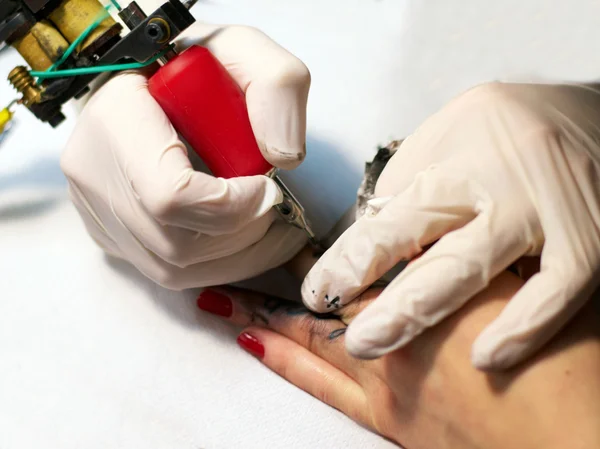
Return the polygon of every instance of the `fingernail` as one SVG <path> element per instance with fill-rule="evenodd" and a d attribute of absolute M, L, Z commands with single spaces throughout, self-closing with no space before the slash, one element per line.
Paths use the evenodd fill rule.
<path fill-rule="evenodd" d="M 232 313 L 232 303 L 231 299 L 224 295 L 212 290 L 204 290 L 199 296 L 197 300 L 197 306 L 201 309 L 207 312 L 223 317 L 231 317 Z"/>
<path fill-rule="evenodd" d="M 265 351 L 264 347 L 260 341 L 254 336 L 246 332 L 243 332 L 238 336 L 237 341 L 240 346 L 247 351 L 253 355 L 257 357 L 262 359 L 264 357 Z"/>

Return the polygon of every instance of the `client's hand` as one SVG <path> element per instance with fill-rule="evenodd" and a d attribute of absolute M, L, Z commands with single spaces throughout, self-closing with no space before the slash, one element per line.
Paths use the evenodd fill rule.
<path fill-rule="evenodd" d="M 481 330 L 494 319 L 524 282 L 511 273 L 503 273 L 483 292 L 450 319 L 427 331 L 406 347 L 376 360 L 362 361 L 347 355 L 343 343 L 346 327 L 358 313 L 378 296 L 378 290 L 369 290 L 348 308 L 324 315 L 315 315 L 301 305 L 262 295 L 231 289 L 207 290 L 199 298 L 198 307 L 225 317 L 234 324 L 246 328 L 238 339 L 241 346 L 256 356 L 267 366 L 292 383 L 372 429 L 410 449 L 475 448 L 551 448 L 590 449 L 600 447 L 600 313 L 592 302 L 542 353 L 517 370 L 489 375 L 473 368 L 469 360 L 471 344 Z"/>

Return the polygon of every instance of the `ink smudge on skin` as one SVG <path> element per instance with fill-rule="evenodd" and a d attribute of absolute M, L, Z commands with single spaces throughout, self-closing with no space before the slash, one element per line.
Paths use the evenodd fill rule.
<path fill-rule="evenodd" d="M 282 301 L 276 298 L 272 297 L 267 297 L 264 304 L 265 309 L 270 313 L 268 314 L 272 314 L 282 306 Z"/>
<path fill-rule="evenodd" d="M 286 308 L 286 314 L 290 316 L 296 316 L 305 315 L 309 314 L 309 310 L 303 306 L 299 305 L 295 306 L 290 306 Z"/>

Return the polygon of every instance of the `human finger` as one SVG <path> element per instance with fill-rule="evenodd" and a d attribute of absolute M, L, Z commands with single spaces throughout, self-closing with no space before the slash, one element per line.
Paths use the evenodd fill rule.
<path fill-rule="evenodd" d="M 205 36 L 200 40 L 223 65 L 245 94 L 250 122 L 263 156 L 274 166 L 288 170 L 296 167 L 304 160 L 306 152 L 306 116 L 308 96 L 311 82 L 310 72 L 304 63 L 261 31 L 250 26 L 221 26 L 197 23 L 182 42 L 183 46 L 190 45 L 198 42 L 198 36 Z"/>
<path fill-rule="evenodd" d="M 235 254 L 182 267 L 171 264 L 145 248 L 138 240 L 131 236 L 125 238 L 123 252 L 128 255 L 128 260 L 132 263 L 145 275 L 163 287 L 174 290 L 227 284 L 251 278 L 284 264 L 296 254 L 306 243 L 306 237 L 303 231 L 280 221 L 274 223 L 265 235 L 257 242 L 243 249 Z"/>
<path fill-rule="evenodd" d="M 527 359 L 550 340 L 585 304 L 593 292 L 597 284 L 591 276 L 587 276 L 582 268 L 567 263 L 563 258 L 550 255 L 546 252 L 542 257 L 542 269 L 532 276 L 519 290 L 505 307 L 500 315 L 482 331 L 473 344 L 471 357 L 473 365 L 479 369 L 488 370 L 507 369 Z"/>
<path fill-rule="evenodd" d="M 199 296 L 197 303 L 199 308 L 220 316 L 240 327 L 251 326 L 261 326 L 269 328 L 294 341 L 335 366 L 349 373 L 354 371 L 356 363 L 349 358 L 344 349 L 343 338 L 347 326 L 341 317 L 334 314 L 317 314 L 312 312 L 302 304 L 259 293 L 227 287 L 221 287 L 204 290 Z"/>
<path fill-rule="evenodd" d="M 341 411 L 352 419 L 373 428 L 369 410 L 369 404 L 365 393 L 358 383 L 326 360 L 315 354 L 300 344 L 285 336 L 268 329 L 256 327 L 251 327 L 246 329 L 239 335 L 238 340 L 239 345 L 256 357 L 265 365 L 279 375 L 319 400 Z"/>

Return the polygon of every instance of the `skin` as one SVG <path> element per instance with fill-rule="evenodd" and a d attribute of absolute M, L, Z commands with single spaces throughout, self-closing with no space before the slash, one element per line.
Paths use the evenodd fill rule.
<path fill-rule="evenodd" d="M 376 360 L 362 361 L 347 355 L 344 345 L 344 330 L 356 315 L 378 296 L 380 289 L 370 289 L 348 306 L 324 315 L 315 315 L 299 304 L 236 289 L 217 289 L 232 306 L 232 316 L 226 319 L 259 341 L 265 349 L 261 362 L 293 384 L 341 411 L 353 419 L 408 449 L 532 448 L 591 449 L 600 447 L 600 302 L 592 300 L 571 323 L 533 359 L 509 371 L 488 373 L 477 370 L 470 363 L 470 348 L 475 338 L 498 314 L 525 281 L 513 273 L 504 272 L 454 316 L 425 332 L 406 347 Z M 301 276 L 314 260 L 308 251 L 299 255 L 287 268 Z M 533 273 L 530 262 L 519 267 L 519 273 Z"/>

